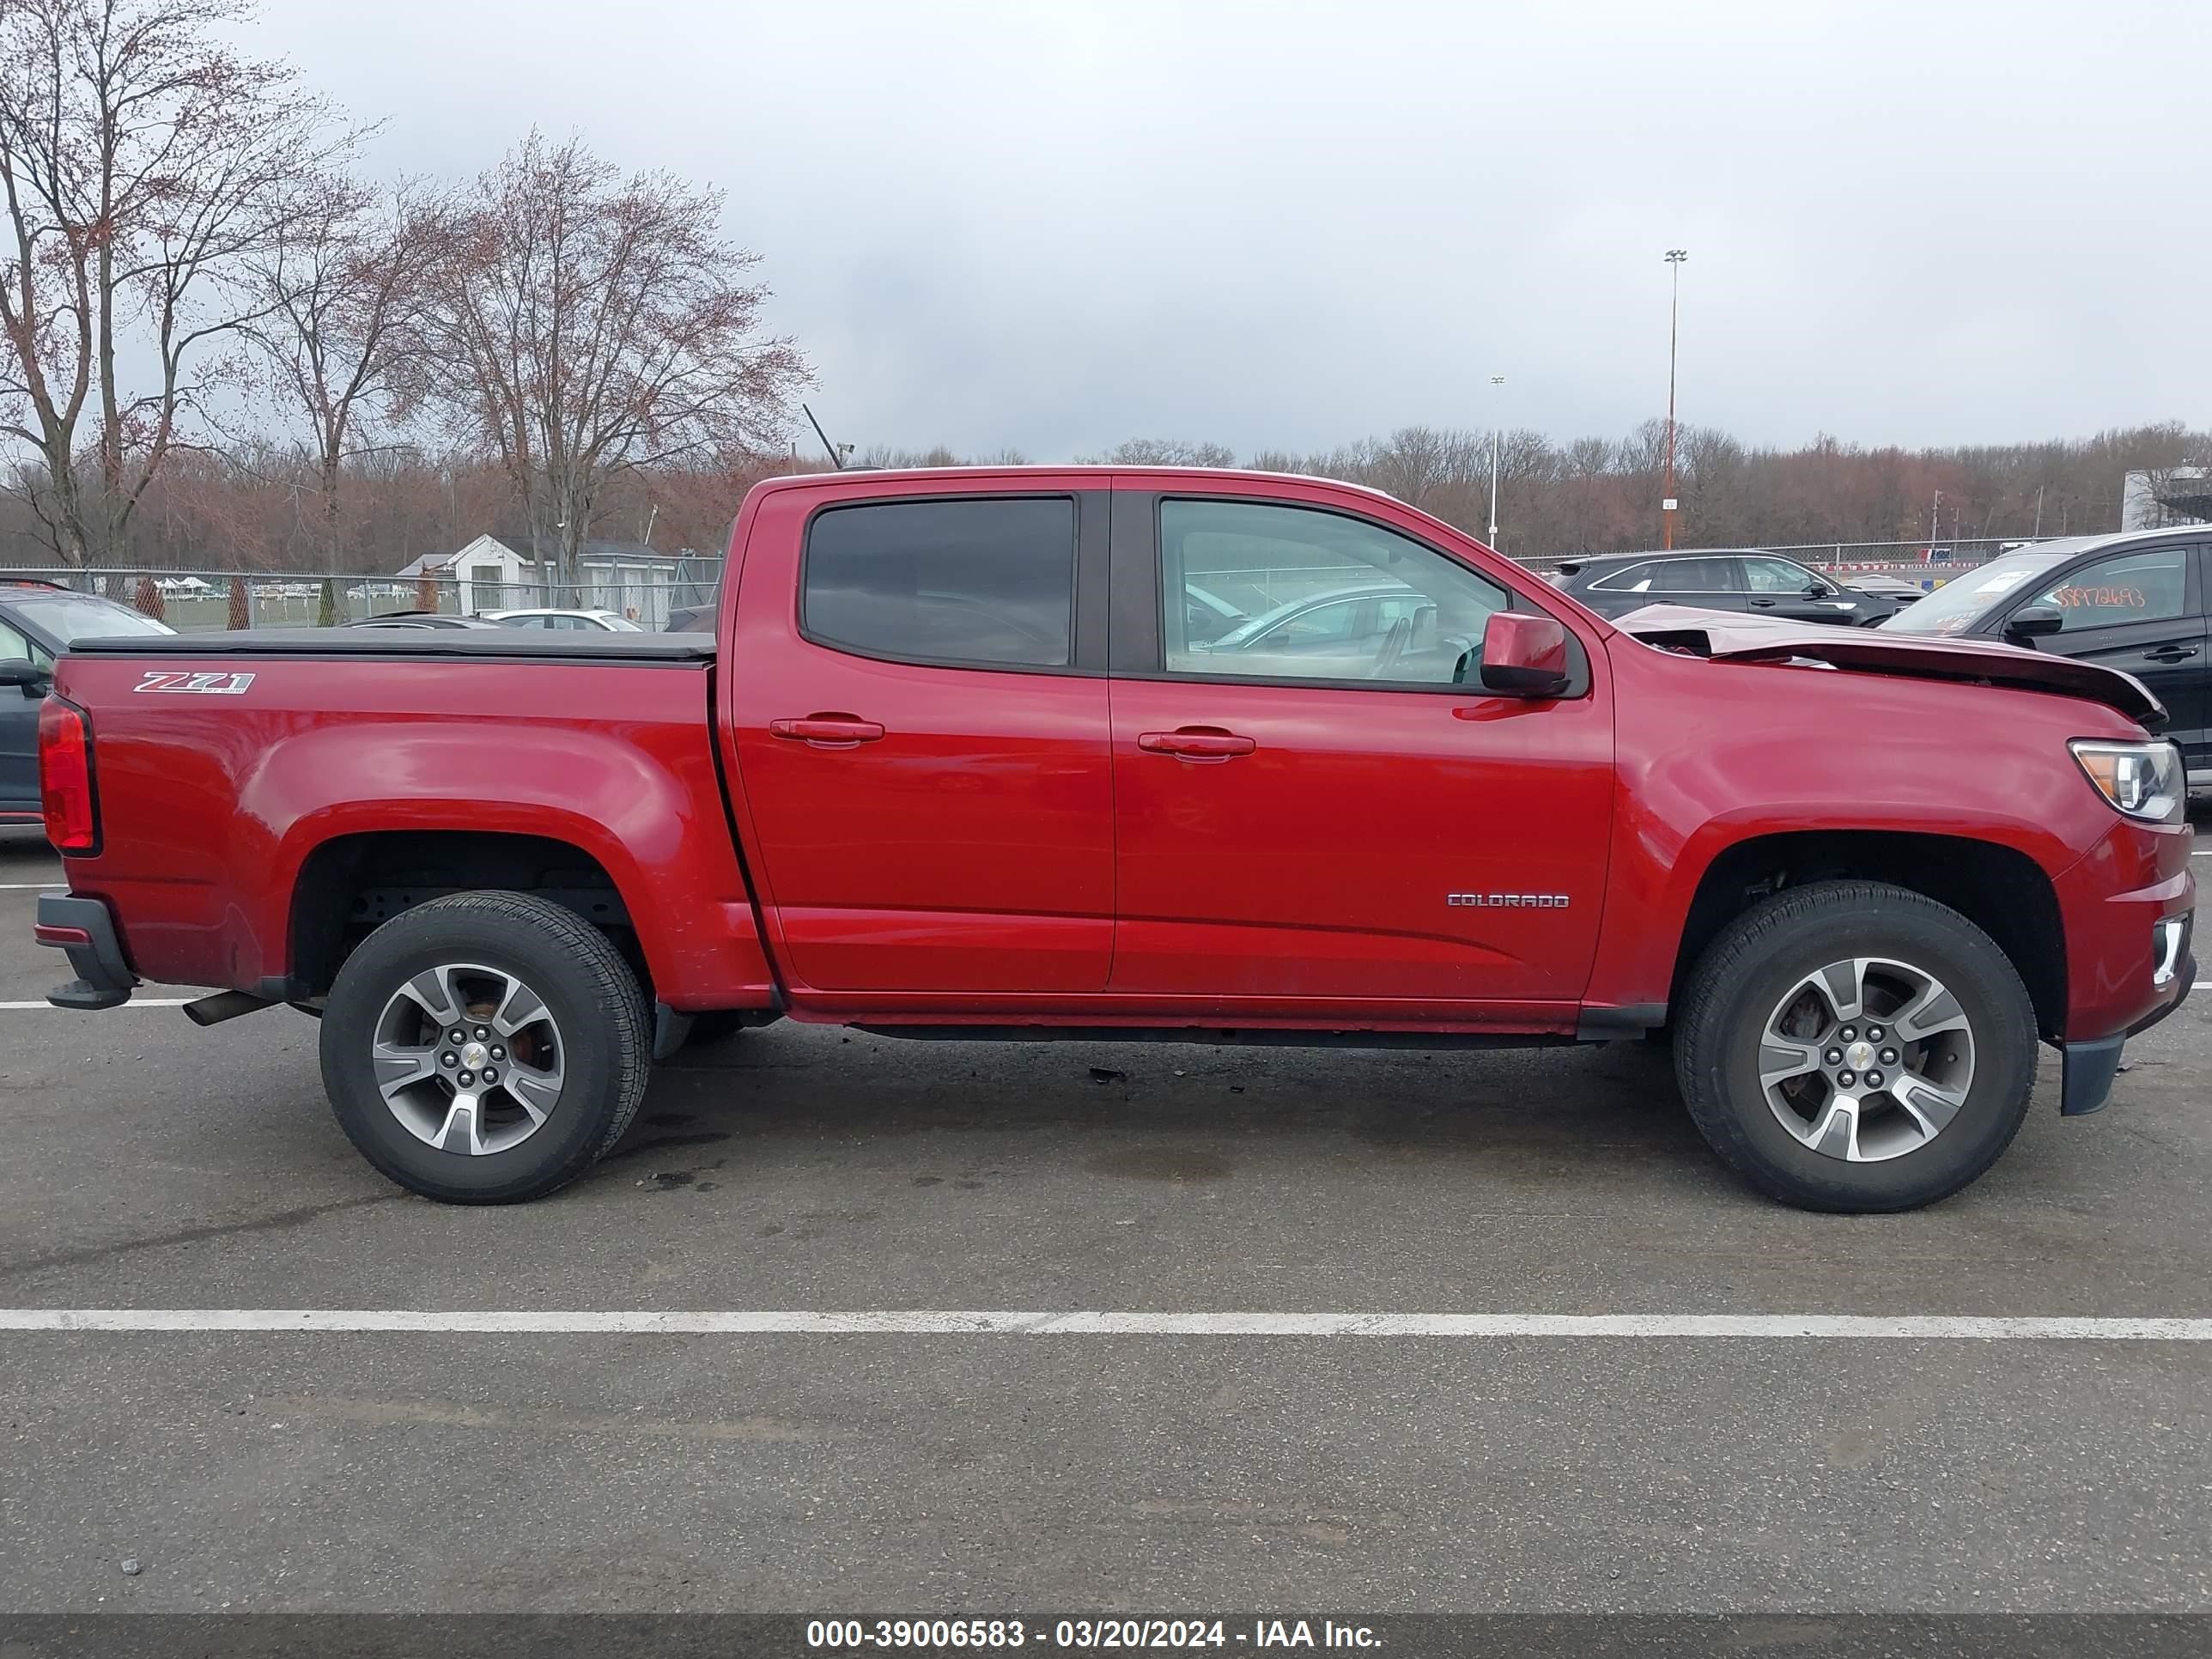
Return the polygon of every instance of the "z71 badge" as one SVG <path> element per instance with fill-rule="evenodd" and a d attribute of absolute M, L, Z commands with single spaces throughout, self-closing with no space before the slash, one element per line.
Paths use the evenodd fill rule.
<path fill-rule="evenodd" d="M 245 693 L 256 678 L 253 672 L 155 672 L 148 673 L 134 689 L 138 693 L 237 695 Z"/>

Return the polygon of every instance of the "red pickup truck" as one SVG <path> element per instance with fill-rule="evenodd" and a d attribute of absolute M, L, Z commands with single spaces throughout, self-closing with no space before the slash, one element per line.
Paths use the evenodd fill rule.
<path fill-rule="evenodd" d="M 40 901 L 37 935 L 70 956 L 61 1006 L 111 1006 L 142 979 L 227 988 L 190 1010 L 202 1023 L 283 1002 L 319 1015 L 323 1078 L 345 1133 L 393 1181 L 443 1200 L 519 1200 L 573 1180 L 623 1133 L 653 1064 L 699 1030 L 789 1018 L 913 1036 L 1489 1046 L 1670 1036 L 1680 1091 L 1713 1148 L 1765 1194 L 1826 1210 L 1899 1210 L 1955 1192 L 2000 1156 L 2028 1107 L 2039 1037 L 2063 1050 L 2063 1112 L 2103 1104 L 2127 1036 L 2172 1011 L 2193 983 L 2184 774 L 2157 702 L 2125 673 L 2013 647 L 1656 608 L 1611 623 L 1445 524 L 1376 492 L 1332 482 L 1228 471 L 1064 468 L 827 474 L 765 483 L 742 506 L 714 636 L 310 631 L 84 641 L 63 659 L 42 718 L 42 804 L 71 890 Z"/>

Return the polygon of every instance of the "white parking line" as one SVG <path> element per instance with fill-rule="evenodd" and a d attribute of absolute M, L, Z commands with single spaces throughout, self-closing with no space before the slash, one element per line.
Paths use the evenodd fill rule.
<path fill-rule="evenodd" d="M 66 890 L 65 883 L 49 883 L 0 884 L 0 890 L 33 890 L 43 892 L 56 892 Z"/>
<path fill-rule="evenodd" d="M 64 1333 L 409 1333 L 448 1334 L 766 1334 L 1280 1337 L 1427 1337 L 1467 1339 L 1660 1339 L 2212 1341 L 2212 1318 L 2142 1317 L 1660 1314 L 1614 1315 L 915 1310 L 619 1311 L 206 1309 L 28 1309 L 0 1310 L 0 1331 Z"/>
<path fill-rule="evenodd" d="M 133 998 L 130 1002 L 118 1006 L 117 1009 L 99 1012 L 118 1012 L 124 1008 L 171 1008 L 183 1006 L 195 999 L 173 998 Z M 53 1009 L 52 1005 L 43 1000 L 0 1001 L 0 1012 L 45 1011 L 70 1012 L 82 1011 Z"/>

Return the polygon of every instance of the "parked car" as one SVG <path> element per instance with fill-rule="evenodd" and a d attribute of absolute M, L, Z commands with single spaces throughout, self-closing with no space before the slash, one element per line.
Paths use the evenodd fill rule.
<path fill-rule="evenodd" d="M 2142 681 L 2170 711 L 2172 736 L 2183 750 L 2191 790 L 2212 793 L 2212 634 L 2208 634 L 2208 611 L 2212 611 L 2212 532 L 2198 527 L 2044 541 L 1995 559 L 1948 582 L 1883 625 L 1886 633 L 2002 641 L 2124 672 Z"/>
<path fill-rule="evenodd" d="M 641 632 L 640 625 L 616 611 L 601 609 L 528 608 L 485 611 L 476 613 L 482 618 L 505 627 L 558 631 L 586 631 Z"/>
<path fill-rule="evenodd" d="M 1340 678 L 1374 678 L 1393 674 L 1448 679 L 1476 646 L 1488 611 L 1468 595 L 1448 597 L 1443 603 L 1397 580 L 1328 588 L 1277 605 L 1214 639 L 1186 635 L 1181 647 L 1191 654 L 1239 659 L 1236 672 L 1262 675 L 1283 667 L 1307 678 L 1333 672 Z"/>
<path fill-rule="evenodd" d="M 1192 642 L 1212 641 L 1249 620 L 1248 613 L 1203 585 L 1194 581 L 1185 583 L 1185 637 Z"/>
<path fill-rule="evenodd" d="M 202 1024 L 289 1002 L 319 1012 L 321 1071 L 340 1124 L 376 1169 L 413 1191 L 459 1203 L 525 1200 L 570 1182 L 615 1145 L 692 1024 L 803 1019 L 908 1036 L 1496 1046 L 1673 1035 L 1674 1077 L 1706 1141 L 1762 1192 L 1816 1209 L 1895 1211 L 1956 1192 L 2001 1155 L 2029 1107 L 2039 1036 L 2062 1053 L 2061 1110 L 2101 1107 L 2129 1037 L 2172 1012 L 2193 986 L 2191 840 L 2164 708 L 2130 674 L 2004 644 L 1658 605 L 1616 626 L 1435 517 L 1358 486 L 1227 471 L 999 468 L 805 475 L 757 485 L 736 519 L 717 635 L 306 630 L 88 643 L 62 659 L 41 727 L 47 818 L 72 890 L 39 900 L 38 937 L 70 958 L 58 1006 L 111 1007 L 144 979 L 224 988 L 187 1010 Z M 1224 553 L 1283 574 L 1366 567 L 1470 647 L 1408 649 L 1417 617 L 1394 621 L 1369 658 L 1193 648 L 1183 589 Z M 151 690 L 205 694 L 187 719 Z"/>
<path fill-rule="evenodd" d="M 1911 581 L 1880 573 L 1863 573 L 1842 578 L 1843 585 L 1849 589 L 1890 601 L 1899 608 L 1917 602 L 1929 591 Z"/>
<path fill-rule="evenodd" d="M 17 673 L 13 684 L 0 684 L 0 825 L 36 824 L 41 822 L 37 755 L 39 713 L 57 658 L 76 640 L 94 633 L 137 635 L 172 634 L 167 625 L 115 601 L 39 580 L 0 578 L 0 663 L 28 665 L 31 673 Z"/>
<path fill-rule="evenodd" d="M 494 629 L 500 624 L 477 618 L 429 611 L 418 610 L 383 613 L 366 618 L 347 622 L 339 626 L 353 629 L 393 629 L 422 630 L 443 629 Z"/>
<path fill-rule="evenodd" d="M 718 606 L 713 603 L 696 605 L 671 608 L 662 631 L 672 633 L 714 633 Z"/>
<path fill-rule="evenodd" d="M 1848 588 L 1791 560 L 1758 550 L 1708 550 L 1665 553 L 1622 554 L 1561 561 L 1556 585 L 1604 617 L 1619 617 L 1653 602 L 1730 611 L 1827 624 L 1869 626 L 1894 614 L 1898 605 L 1892 599 Z"/>

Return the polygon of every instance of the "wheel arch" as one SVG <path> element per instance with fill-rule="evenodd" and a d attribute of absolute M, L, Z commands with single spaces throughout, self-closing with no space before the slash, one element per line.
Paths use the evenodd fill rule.
<path fill-rule="evenodd" d="M 453 892 L 495 890 L 527 893 L 557 902 L 608 935 L 644 985 L 652 985 L 648 951 L 614 871 L 589 848 L 574 842 L 544 835 L 457 828 L 368 830 L 334 835 L 312 846 L 301 860 L 291 887 L 287 921 L 287 994 L 304 998 L 325 995 L 344 959 L 367 933 L 389 918 Z"/>
<path fill-rule="evenodd" d="M 1727 923 L 1771 893 L 1822 879 L 1875 880 L 1913 891 L 1960 912 L 1988 934 L 2011 962 L 2028 989 L 2040 1036 L 2055 1042 L 2064 1030 L 2069 990 L 2063 917 L 2053 882 L 2037 860 L 2014 848 L 1972 837 L 1920 831 L 1854 830 L 1788 831 L 1750 836 L 1720 848 L 1699 875 L 1680 931 L 1668 989 L 1669 1007 L 1680 1006 L 1684 980 Z"/>

